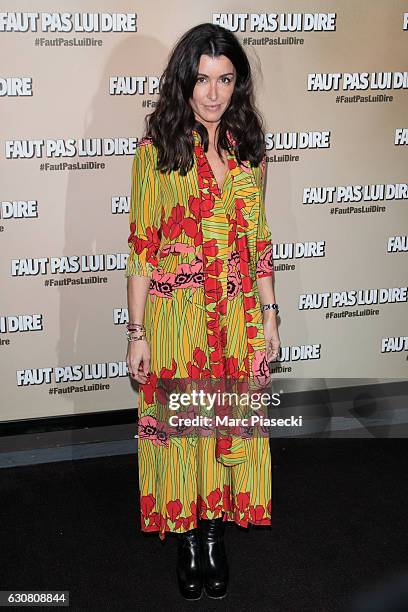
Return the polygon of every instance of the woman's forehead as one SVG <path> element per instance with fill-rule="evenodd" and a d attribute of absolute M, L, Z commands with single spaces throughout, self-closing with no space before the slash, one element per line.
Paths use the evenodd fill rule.
<path fill-rule="evenodd" d="M 198 69 L 199 73 L 208 75 L 209 76 L 212 74 L 226 74 L 235 72 L 234 67 L 230 59 L 224 55 L 216 56 L 212 57 L 204 54 L 200 58 Z"/>

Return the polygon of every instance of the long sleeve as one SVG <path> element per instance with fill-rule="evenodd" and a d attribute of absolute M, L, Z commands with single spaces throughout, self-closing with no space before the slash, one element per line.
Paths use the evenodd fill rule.
<path fill-rule="evenodd" d="M 274 273 L 273 250 L 271 232 L 267 222 L 265 207 L 265 197 L 264 193 L 265 183 L 266 164 L 265 157 L 259 166 L 253 168 L 256 182 L 260 190 L 260 203 L 256 241 L 256 248 L 255 252 L 256 264 L 256 278 L 268 277 L 269 276 L 273 277 Z"/>
<path fill-rule="evenodd" d="M 157 254 L 160 244 L 161 233 L 160 228 L 160 218 L 161 210 L 158 183 L 158 171 L 155 166 L 156 162 L 153 145 L 149 144 L 139 144 L 134 155 L 131 177 L 131 193 L 129 215 L 130 234 L 128 238 L 128 244 L 130 250 L 126 266 L 125 276 L 146 276 L 151 277 L 154 270 L 158 266 Z"/>

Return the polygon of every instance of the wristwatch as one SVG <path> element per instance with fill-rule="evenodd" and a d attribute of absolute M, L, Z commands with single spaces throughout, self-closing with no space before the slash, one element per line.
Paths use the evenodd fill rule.
<path fill-rule="evenodd" d="M 272 310 L 270 309 L 276 310 L 277 314 L 279 311 L 278 305 L 277 303 L 273 303 L 271 304 L 265 304 L 261 306 L 261 311 L 262 313 L 267 310 Z"/>

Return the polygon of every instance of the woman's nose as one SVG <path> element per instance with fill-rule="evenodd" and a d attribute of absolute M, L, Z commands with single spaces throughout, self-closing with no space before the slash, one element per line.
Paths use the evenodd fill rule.
<path fill-rule="evenodd" d="M 209 87 L 208 96 L 211 100 L 216 100 L 217 98 L 217 83 L 210 83 Z"/>

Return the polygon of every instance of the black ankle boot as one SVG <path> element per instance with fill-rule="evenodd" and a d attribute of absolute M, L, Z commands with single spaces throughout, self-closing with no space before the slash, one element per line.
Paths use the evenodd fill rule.
<path fill-rule="evenodd" d="M 177 574 L 180 591 L 184 598 L 189 599 L 201 599 L 203 583 L 200 553 L 200 544 L 198 536 L 197 529 L 193 529 L 182 533 L 178 533 L 178 551 Z"/>
<path fill-rule="evenodd" d="M 224 538 L 225 524 L 221 518 L 209 520 L 200 520 L 200 528 L 203 572 L 204 576 L 204 588 L 207 595 L 211 598 L 222 598 L 226 596 L 229 576 L 228 562 L 224 545 Z"/>

